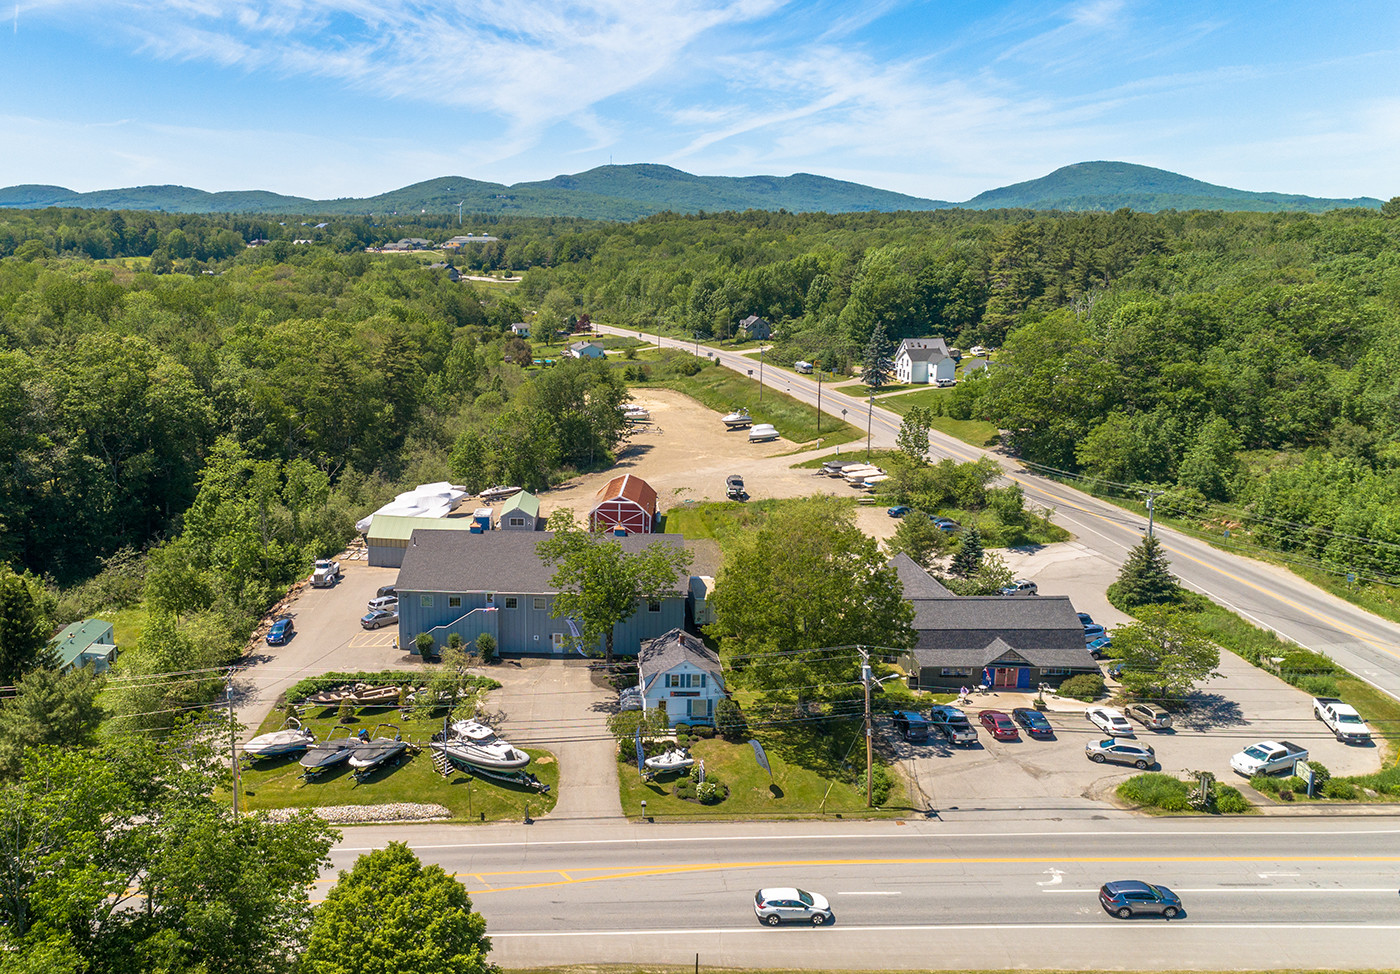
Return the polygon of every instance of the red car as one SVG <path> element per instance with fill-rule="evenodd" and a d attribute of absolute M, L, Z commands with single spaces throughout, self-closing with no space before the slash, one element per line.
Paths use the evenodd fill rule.
<path fill-rule="evenodd" d="M 994 710 L 984 710 L 979 712 L 978 719 L 982 724 L 995 739 L 1008 741 L 1019 740 L 1019 731 L 1010 716 L 1003 712 Z"/>

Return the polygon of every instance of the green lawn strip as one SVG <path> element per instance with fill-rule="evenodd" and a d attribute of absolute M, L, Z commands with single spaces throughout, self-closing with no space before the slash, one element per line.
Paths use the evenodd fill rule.
<path fill-rule="evenodd" d="M 131 648 L 139 640 L 147 620 L 147 613 L 144 603 L 118 610 L 105 610 L 96 614 L 96 618 L 112 623 L 115 642 L 119 648 Z"/>
<path fill-rule="evenodd" d="M 772 423 L 784 438 L 794 443 L 803 444 L 818 440 L 823 447 L 850 442 L 863 436 L 863 431 L 828 416 L 822 416 L 820 434 L 814 408 L 766 386 L 760 403 L 758 382 L 729 369 L 711 366 L 692 376 L 674 377 L 633 384 L 641 388 L 669 388 L 689 396 L 706 407 L 723 415 L 742 407 L 747 408 L 755 423 Z M 734 433 L 736 440 L 746 435 L 742 430 Z"/>
<path fill-rule="evenodd" d="M 340 724 L 334 709 L 308 709 L 302 722 L 322 740 L 334 730 L 338 736 L 364 728 L 373 737 L 378 723 L 391 723 L 406 739 L 421 746 L 421 752 L 356 784 L 347 764 L 323 773 L 318 779 L 307 781 L 300 777 L 303 770 L 295 757 L 245 764 L 240 773 L 240 806 L 246 810 L 402 803 L 439 804 L 449 809 L 454 822 L 488 821 L 523 820 L 527 803 L 531 817 L 542 816 L 555 806 L 559 771 L 551 752 L 526 748 L 532 760 L 526 769 L 551 787 L 546 795 L 457 771 L 445 778 L 434 769 L 427 741 L 442 727 L 442 718 L 403 718 L 396 708 L 365 708 L 358 710 L 355 723 Z M 258 729 L 259 734 L 277 730 L 285 720 L 281 711 L 273 711 Z"/>
<path fill-rule="evenodd" d="M 688 539 L 707 538 L 722 540 L 731 532 L 742 529 L 761 521 L 781 504 L 791 502 L 777 499 L 747 502 L 731 501 L 689 504 L 673 508 L 666 512 L 664 528 L 667 533 L 680 533 Z"/>
<path fill-rule="evenodd" d="M 981 420 L 962 420 L 943 415 L 933 415 L 930 420 L 933 429 L 956 438 L 973 446 L 981 448 L 995 445 L 999 441 L 1000 431 L 995 425 Z M 934 406 L 939 397 L 948 395 L 951 390 L 939 389 L 928 390 L 893 396 L 887 401 L 880 400 L 881 407 L 903 416 L 915 406 Z"/>
<path fill-rule="evenodd" d="M 1201 815 L 1213 813 L 1192 808 L 1189 802 L 1190 797 L 1197 787 L 1195 782 L 1185 780 L 1160 772 L 1144 772 L 1121 783 L 1116 790 L 1118 797 L 1125 802 L 1148 814 Z M 1236 787 L 1216 781 L 1212 786 L 1216 796 L 1217 807 L 1216 814 L 1253 814 L 1256 810 Z"/>
<path fill-rule="evenodd" d="M 641 815 L 640 801 L 647 801 L 647 816 L 657 820 L 716 820 L 721 819 L 842 817 L 865 818 L 893 818 L 910 814 L 908 807 L 866 808 L 862 767 L 856 784 L 837 781 L 785 759 L 774 735 L 760 733 L 772 770 L 772 779 L 757 763 L 754 750 L 748 742 L 732 743 L 718 738 L 695 741 L 689 750 L 692 756 L 705 762 L 707 778 L 717 778 L 730 788 L 728 798 L 711 806 L 674 797 L 674 785 L 682 775 L 668 774 L 646 783 L 631 760 L 619 762 L 620 793 L 624 814 L 633 818 Z M 904 789 L 897 783 L 891 790 L 891 802 L 898 804 Z M 858 747 L 852 751 L 852 758 L 863 762 L 863 754 Z"/>

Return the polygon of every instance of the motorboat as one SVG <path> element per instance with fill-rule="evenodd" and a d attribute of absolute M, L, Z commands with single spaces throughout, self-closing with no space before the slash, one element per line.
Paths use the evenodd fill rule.
<path fill-rule="evenodd" d="M 305 769 L 304 776 L 309 777 L 346 762 L 357 742 L 347 728 L 343 737 L 329 737 L 322 741 L 311 744 L 301 758 L 299 764 Z"/>
<path fill-rule="evenodd" d="M 867 464 L 843 470 L 841 477 L 849 484 L 854 485 L 862 483 L 869 477 L 884 474 L 883 470 L 877 466 Z"/>
<path fill-rule="evenodd" d="M 504 500 L 516 494 L 521 492 L 522 488 L 515 486 L 507 486 L 501 485 L 482 491 L 479 495 L 480 500 L 490 503 L 501 500 Z"/>
<path fill-rule="evenodd" d="M 650 421 L 651 415 L 647 409 L 638 405 L 631 405 L 624 408 L 623 415 L 626 420 L 633 422 L 645 422 Z"/>
<path fill-rule="evenodd" d="M 303 702 L 306 706 L 319 707 L 337 707 L 347 698 L 355 702 L 357 686 L 362 686 L 358 684 L 350 687 L 338 687 L 321 691 L 307 696 Z"/>
<path fill-rule="evenodd" d="M 685 770 L 693 766 L 696 762 L 685 749 L 677 747 L 655 756 L 644 759 L 643 764 L 646 769 L 655 772 L 668 772 Z"/>
<path fill-rule="evenodd" d="M 243 756 L 248 759 L 255 760 L 284 756 L 304 750 L 315 741 L 314 733 L 303 727 L 296 718 L 290 716 L 279 730 L 254 737 L 242 746 Z"/>
<path fill-rule="evenodd" d="M 752 420 L 747 409 L 743 408 L 730 413 L 722 417 L 722 421 L 727 428 L 732 429 L 741 429 L 752 425 Z"/>
<path fill-rule="evenodd" d="M 821 472 L 829 477 L 841 477 L 845 469 L 854 467 L 868 465 L 861 462 L 854 462 L 848 461 L 835 460 L 826 462 L 822 465 Z"/>
<path fill-rule="evenodd" d="M 771 424 L 756 424 L 750 430 L 748 436 L 749 442 L 760 442 L 778 439 L 780 435 L 776 428 Z"/>
<path fill-rule="evenodd" d="M 362 730 L 350 751 L 348 759 L 350 766 L 361 776 L 398 759 L 407 751 L 408 745 L 394 724 L 379 724 L 372 735 Z M 380 735 L 380 728 L 388 728 L 394 730 L 394 736 Z"/>
<path fill-rule="evenodd" d="M 368 707 L 384 707 L 397 706 L 402 694 L 402 687 L 391 685 L 385 686 L 366 686 L 356 691 L 354 695 L 354 699 L 357 705 Z"/>
<path fill-rule="evenodd" d="M 432 748 L 443 753 L 449 760 L 477 768 L 485 768 L 505 771 L 523 768 L 530 760 L 529 755 L 497 736 L 492 728 L 475 720 L 466 719 L 452 722 L 444 733 L 431 743 Z"/>
<path fill-rule="evenodd" d="M 854 486 L 860 489 L 872 489 L 878 484 L 890 479 L 889 475 L 882 473 L 881 474 L 870 476 Z"/>

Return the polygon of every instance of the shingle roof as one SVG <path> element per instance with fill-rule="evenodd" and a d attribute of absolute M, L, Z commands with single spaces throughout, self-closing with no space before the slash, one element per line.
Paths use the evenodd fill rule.
<path fill-rule="evenodd" d="M 638 666 L 643 685 L 647 686 L 659 676 L 685 661 L 715 677 L 721 687 L 723 686 L 723 671 L 718 656 L 697 637 L 678 628 L 670 631 L 642 645 L 638 655 Z"/>
<path fill-rule="evenodd" d="M 1085 646 L 1074 649 L 1063 649 L 1011 647 L 1002 640 L 998 639 L 982 648 L 942 649 L 923 647 L 912 650 L 912 655 L 920 666 L 982 668 L 1000 660 L 1009 663 L 1021 661 L 1042 668 L 1052 667 L 1096 671 L 1099 667 Z"/>
<path fill-rule="evenodd" d="M 533 517 L 538 517 L 540 505 L 539 499 L 535 495 L 523 490 L 510 497 L 503 505 L 500 512 L 502 517 L 511 512 L 519 510 Z"/>
<path fill-rule="evenodd" d="M 547 532 L 492 531 L 475 534 L 426 530 L 414 532 L 405 553 L 396 586 L 400 593 L 408 592 L 443 593 L 493 592 L 531 594 L 553 594 L 558 591 L 548 583 L 556 570 L 540 558 L 536 550 L 538 543 L 553 536 Z M 636 554 L 655 542 L 680 547 L 685 539 L 677 534 L 648 535 L 638 534 L 625 537 L 607 537 L 606 542 L 619 544 L 625 553 Z M 688 571 L 678 572 L 674 592 L 684 595 L 688 587 Z"/>
<path fill-rule="evenodd" d="M 904 597 L 908 599 L 935 599 L 956 598 L 957 596 L 931 576 L 908 555 L 902 551 L 890 558 L 890 565 L 895 571 L 902 585 Z"/>
<path fill-rule="evenodd" d="M 979 597 L 911 598 L 915 613 L 913 624 L 917 637 L 913 656 L 923 666 L 984 666 L 1011 650 L 1035 666 L 1093 669 L 1097 667 L 1085 644 L 1083 628 L 1067 596 L 1011 597 L 987 596 Z"/>
<path fill-rule="evenodd" d="M 612 479 L 597 492 L 594 507 L 606 501 L 621 498 L 633 501 L 641 506 L 652 516 L 656 514 L 657 496 L 655 490 L 645 481 L 631 473 Z"/>
<path fill-rule="evenodd" d="M 945 340 L 939 336 L 935 338 L 904 339 L 895 353 L 897 358 L 900 353 L 906 353 L 912 361 L 935 361 L 949 357 L 948 351 Z"/>

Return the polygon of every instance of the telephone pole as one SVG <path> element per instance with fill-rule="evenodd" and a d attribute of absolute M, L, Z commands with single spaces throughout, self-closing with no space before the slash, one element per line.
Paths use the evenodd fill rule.
<path fill-rule="evenodd" d="M 1157 497 L 1161 496 L 1166 492 L 1159 490 L 1150 490 L 1141 492 L 1146 495 L 1146 506 L 1149 517 L 1147 536 L 1152 538 L 1154 526 L 1154 502 Z"/>
<path fill-rule="evenodd" d="M 818 384 L 816 407 L 816 429 L 818 436 L 820 435 L 821 399 L 822 366 L 820 360 L 815 363 L 817 374 L 817 386 Z"/>
<path fill-rule="evenodd" d="M 872 675 L 869 663 L 869 653 L 864 647 L 856 647 L 862 658 L 862 679 L 864 690 L 864 727 L 866 750 L 866 791 L 867 807 L 873 807 L 873 743 L 872 720 Z"/>
<path fill-rule="evenodd" d="M 239 815 L 239 792 L 240 788 L 239 773 L 239 761 L 236 746 L 236 723 L 233 700 L 233 690 L 231 682 L 226 687 L 226 693 L 229 715 L 229 743 L 232 773 L 232 814 L 236 823 Z"/>

